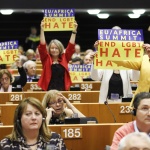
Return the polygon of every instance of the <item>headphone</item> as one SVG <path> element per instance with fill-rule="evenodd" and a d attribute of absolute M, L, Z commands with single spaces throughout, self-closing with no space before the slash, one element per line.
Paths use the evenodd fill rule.
<path fill-rule="evenodd" d="M 25 71 L 28 72 L 28 70 L 29 69 L 25 68 Z"/>
<path fill-rule="evenodd" d="M 136 109 L 134 108 L 131 112 L 132 115 L 135 116 L 136 116 Z"/>

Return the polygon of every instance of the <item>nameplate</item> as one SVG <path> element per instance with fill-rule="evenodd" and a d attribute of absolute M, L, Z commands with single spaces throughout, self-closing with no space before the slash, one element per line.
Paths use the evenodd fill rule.
<path fill-rule="evenodd" d="M 120 107 L 120 114 L 131 114 L 131 110 L 129 106 L 125 106 L 123 105 L 121 106 Z"/>
<path fill-rule="evenodd" d="M 82 127 L 61 127 L 61 134 L 62 138 L 66 139 L 75 138 L 82 138 Z"/>
<path fill-rule="evenodd" d="M 36 84 L 38 83 L 33 83 L 31 84 L 30 85 L 30 90 L 34 90 L 32 91 L 37 90 L 43 90 Z"/>
<path fill-rule="evenodd" d="M 81 101 L 82 97 L 82 96 L 81 92 L 80 94 L 78 93 L 72 93 L 68 94 L 68 100 L 73 101 Z"/>
<path fill-rule="evenodd" d="M 23 93 L 11 93 L 13 94 L 9 94 L 9 101 L 20 101 L 24 98 Z"/>
<path fill-rule="evenodd" d="M 93 88 L 93 84 L 91 83 L 82 83 L 81 85 L 81 89 L 84 90 L 88 89 L 92 90 Z"/>

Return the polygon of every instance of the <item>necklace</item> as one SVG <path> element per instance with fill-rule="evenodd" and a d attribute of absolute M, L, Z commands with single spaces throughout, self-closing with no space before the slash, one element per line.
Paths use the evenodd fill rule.
<path fill-rule="evenodd" d="M 33 146 L 39 143 L 37 142 L 33 144 L 25 144 L 30 147 L 31 146 Z"/>

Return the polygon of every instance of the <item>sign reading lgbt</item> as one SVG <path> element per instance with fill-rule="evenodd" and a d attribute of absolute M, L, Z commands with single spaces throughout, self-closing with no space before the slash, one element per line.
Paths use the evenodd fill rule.
<path fill-rule="evenodd" d="M 74 27 L 74 22 L 75 18 L 74 20 L 75 13 L 74 9 L 58 9 L 52 8 L 50 9 L 44 9 L 44 31 L 72 31 Z"/>
<path fill-rule="evenodd" d="M 91 66 L 90 64 L 86 65 L 82 65 L 72 64 L 73 65 L 69 64 L 68 69 L 69 67 L 69 71 L 71 78 L 72 81 L 83 81 L 83 78 L 88 78 L 90 76 Z"/>
<path fill-rule="evenodd" d="M 99 40 L 97 57 L 95 60 L 95 68 L 110 69 L 114 69 L 117 67 L 117 69 L 126 69 L 122 67 L 118 67 L 113 61 L 117 61 L 128 60 L 132 61 L 136 60 L 137 61 L 142 59 L 143 54 L 143 50 L 142 46 L 144 42 L 143 41 L 143 31 L 139 29 L 140 30 L 135 30 L 117 29 L 98 29 L 98 40 Z"/>
<path fill-rule="evenodd" d="M 18 56 L 18 41 L 8 41 L 4 42 L 0 42 L 0 64 L 9 64 L 15 62 L 15 60 Z"/>

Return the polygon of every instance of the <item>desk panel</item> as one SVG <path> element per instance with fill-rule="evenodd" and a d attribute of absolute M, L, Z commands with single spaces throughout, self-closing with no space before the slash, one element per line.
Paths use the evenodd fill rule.
<path fill-rule="evenodd" d="M 115 122 L 113 116 L 114 115 L 115 118 L 117 123 L 126 123 L 131 121 L 135 119 L 131 114 L 130 111 L 129 107 L 129 103 L 111 104 L 109 104 L 109 106 L 112 112 L 110 112 L 110 110 L 105 105 L 97 103 L 74 103 L 72 104 L 86 116 L 89 117 L 96 117 L 99 123 L 113 123 Z M 5 125 L 12 125 L 13 123 L 13 119 L 15 110 L 18 104 L 0 104 L 0 122 L 2 122 L 4 126 Z M 113 115 L 112 114 L 113 112 Z"/>
<path fill-rule="evenodd" d="M 72 102 L 87 103 L 97 103 L 99 98 L 99 91 L 61 91 L 62 94 L 66 97 Z M 35 92 L 10 92 L 0 93 L 0 104 L 5 104 L 6 102 L 10 102 L 10 101 L 15 104 L 15 103 L 19 103 L 19 100 L 21 100 L 25 97 L 34 97 L 40 100 L 41 102 L 43 98 L 46 92 L 47 91 L 37 91 Z"/>
<path fill-rule="evenodd" d="M 95 91 L 99 91 L 100 89 L 101 82 L 99 81 L 85 81 L 81 82 L 74 82 L 73 81 L 72 86 L 76 87 L 80 87 L 80 90 L 83 91 L 88 90 Z M 27 82 L 23 89 L 25 90 L 23 91 L 32 90 L 42 90 L 40 89 L 42 88 L 38 87 L 37 82 Z M 131 81 L 131 83 L 130 81 L 131 85 L 135 85 L 139 82 L 135 81 Z"/>
<path fill-rule="evenodd" d="M 75 127 L 81 127 L 82 129 L 82 138 L 76 139 L 77 138 L 71 139 L 73 138 L 68 139 L 64 139 L 64 141 L 66 145 L 68 150 L 104 150 L 106 144 L 107 145 L 111 145 L 112 140 L 114 133 L 119 127 L 123 125 L 124 124 L 119 124 L 115 123 L 117 124 L 97 124 L 89 125 L 91 124 L 83 125 L 52 125 L 48 127 L 53 131 L 58 133 L 61 134 L 61 131 L 62 127 L 70 128 Z M 4 138 L 4 136 L 5 136 L 11 133 L 12 129 L 12 126 L 0 126 L 0 140 Z"/>

